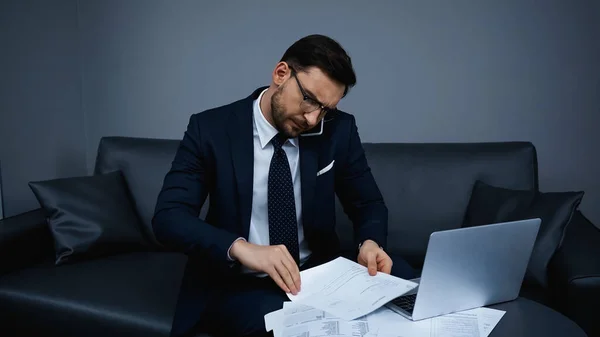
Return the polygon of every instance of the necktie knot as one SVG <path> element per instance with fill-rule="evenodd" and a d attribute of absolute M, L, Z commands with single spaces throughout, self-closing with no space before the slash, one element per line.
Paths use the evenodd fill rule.
<path fill-rule="evenodd" d="M 286 136 L 280 133 L 276 134 L 271 140 L 271 144 L 272 143 L 275 150 L 276 151 L 277 151 L 281 150 L 284 143 L 286 142 L 287 138 Z"/>

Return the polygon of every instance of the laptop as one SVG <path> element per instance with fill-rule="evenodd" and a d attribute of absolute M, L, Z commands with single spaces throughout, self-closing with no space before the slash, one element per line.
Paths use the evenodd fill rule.
<path fill-rule="evenodd" d="M 421 277 L 414 280 L 419 285 L 408 293 L 393 300 L 386 304 L 388 308 L 410 320 L 416 321 L 446 314 L 513 300 L 518 297 L 542 219 L 531 219 L 440 231 L 432 233 L 429 240 Z"/>

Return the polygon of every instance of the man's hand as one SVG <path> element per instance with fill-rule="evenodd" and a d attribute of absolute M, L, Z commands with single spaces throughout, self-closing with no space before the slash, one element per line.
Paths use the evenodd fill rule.
<path fill-rule="evenodd" d="M 390 257 L 380 248 L 378 244 L 371 240 L 366 240 L 361 246 L 357 260 L 358 263 L 368 268 L 368 273 L 372 276 L 376 275 L 377 271 L 389 274 L 390 275 L 393 263 Z"/>
<path fill-rule="evenodd" d="M 257 245 L 241 240 L 237 240 L 232 246 L 230 252 L 231 257 L 237 260 L 246 267 L 257 271 L 267 273 L 278 285 L 283 290 L 287 293 L 291 293 L 295 296 L 300 290 L 300 278 L 299 269 L 296 263 L 284 245 L 268 246 Z"/>

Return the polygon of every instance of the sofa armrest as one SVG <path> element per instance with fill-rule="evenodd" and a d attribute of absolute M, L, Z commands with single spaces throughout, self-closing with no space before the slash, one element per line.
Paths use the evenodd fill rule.
<path fill-rule="evenodd" d="M 600 229 L 596 228 L 581 212 L 577 211 L 567 228 L 563 242 L 561 246 L 553 258 L 548 269 L 554 299 L 559 310 L 582 327 L 589 336 L 600 336 L 600 322 L 597 318 L 597 308 L 600 295 Z"/>
<path fill-rule="evenodd" d="M 37 209 L 0 220 L 0 275 L 53 258 L 54 250 L 52 237 L 46 224 L 45 214 L 42 209 Z"/>

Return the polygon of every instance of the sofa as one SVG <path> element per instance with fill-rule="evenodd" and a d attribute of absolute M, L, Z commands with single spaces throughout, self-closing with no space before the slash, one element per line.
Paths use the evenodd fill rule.
<path fill-rule="evenodd" d="M 0 220 L 0 336 L 54 335 L 59 336 L 169 336 L 182 279 L 189 257 L 184 253 L 167 249 L 148 234 L 151 244 L 146 247 L 120 251 L 58 265 L 55 238 L 56 232 L 49 227 L 50 217 L 48 210 L 42 204 L 38 209 Z M 364 147 L 370 166 L 382 192 L 389 211 L 388 253 L 405 258 L 418 273 L 423 263 L 429 236 L 431 232 L 464 227 L 468 213 L 476 211 L 472 197 L 477 181 L 508 190 L 531 191 L 539 194 L 536 149 L 530 142 L 500 142 L 496 143 L 453 143 L 435 144 L 365 143 Z M 542 286 L 524 281 L 521 296 L 532 299 L 562 313 L 578 324 L 591 336 L 600 336 L 600 324 L 595 318 L 600 291 L 600 232 L 581 212 L 574 203 L 565 224 L 559 228 L 559 242 L 550 250 L 550 262 L 541 269 L 548 282 Z M 179 140 L 120 137 L 103 137 L 99 144 L 93 177 L 118 171 L 122 176 L 132 208 L 147 233 L 150 228 L 157 196 L 179 144 Z M 342 248 L 353 249 L 352 225 L 337 202 L 336 227 Z M 205 217 L 207 201 L 199 215 Z M 96 205 L 101 211 L 104 205 Z"/>

